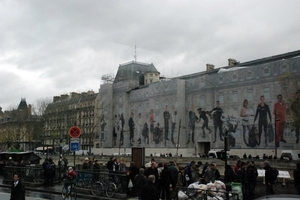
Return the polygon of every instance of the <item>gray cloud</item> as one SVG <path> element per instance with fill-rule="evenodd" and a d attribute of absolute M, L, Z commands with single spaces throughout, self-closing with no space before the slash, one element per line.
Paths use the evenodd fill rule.
<path fill-rule="evenodd" d="M 6 109 L 11 105 L 18 104 L 21 97 L 26 97 L 28 103 L 35 104 L 37 99 L 55 96 L 73 91 L 82 92 L 90 89 L 97 91 L 100 84 L 100 79 L 103 74 L 116 73 L 119 65 L 134 59 L 134 46 L 137 45 L 137 56 L 139 62 L 153 63 L 161 73 L 169 77 L 204 71 L 206 63 L 211 63 L 218 67 L 226 66 L 228 58 L 234 58 L 241 62 L 292 51 L 299 49 L 297 42 L 300 36 L 299 13 L 300 2 L 296 0 L 283 2 L 279 0 L 260 1 L 256 0 L 240 1 L 229 0 L 201 1 L 192 0 L 184 1 L 175 0 L 169 1 L 147 1 L 141 0 L 123 1 L 61 0 L 47 1 L 29 0 L 19 1 L 7 0 L 0 2 L 0 49 L 1 85 L 0 106 Z"/>

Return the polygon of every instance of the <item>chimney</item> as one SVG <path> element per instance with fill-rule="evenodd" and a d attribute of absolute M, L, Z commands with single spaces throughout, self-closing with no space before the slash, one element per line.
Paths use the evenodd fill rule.
<path fill-rule="evenodd" d="M 215 66 L 212 64 L 207 63 L 206 66 L 206 71 L 208 71 L 213 70 Z"/>
<path fill-rule="evenodd" d="M 54 96 L 53 99 L 53 103 L 59 101 L 60 97 L 61 96 Z"/>
<path fill-rule="evenodd" d="M 67 94 L 62 94 L 61 96 L 61 100 L 64 100 L 68 98 L 70 96 Z"/>
<path fill-rule="evenodd" d="M 228 60 L 228 66 L 235 66 L 237 64 L 237 60 L 230 58 Z"/>
<path fill-rule="evenodd" d="M 80 94 L 75 92 L 71 92 L 71 98 L 77 97 L 81 95 Z"/>

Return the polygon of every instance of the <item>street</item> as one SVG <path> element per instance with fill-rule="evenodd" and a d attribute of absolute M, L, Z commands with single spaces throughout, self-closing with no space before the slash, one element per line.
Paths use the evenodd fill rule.
<path fill-rule="evenodd" d="M 27 189 L 26 194 L 26 200 L 47 200 L 54 199 L 52 200 L 62 199 L 60 195 L 38 192 L 28 191 Z M 3 200 L 10 200 L 10 189 L 6 188 L 1 188 L 0 186 L 0 199 Z M 83 200 L 83 198 L 77 198 L 77 200 Z"/>

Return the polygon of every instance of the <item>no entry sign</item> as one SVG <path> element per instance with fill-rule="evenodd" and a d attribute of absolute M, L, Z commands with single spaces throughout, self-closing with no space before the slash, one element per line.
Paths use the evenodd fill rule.
<path fill-rule="evenodd" d="M 74 126 L 69 129 L 69 134 L 72 138 L 76 138 L 80 137 L 81 133 L 81 131 L 79 127 L 78 126 Z"/>

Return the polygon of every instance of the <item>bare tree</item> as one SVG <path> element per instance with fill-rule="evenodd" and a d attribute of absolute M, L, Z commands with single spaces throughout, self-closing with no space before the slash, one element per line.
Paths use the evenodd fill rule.
<path fill-rule="evenodd" d="M 48 97 L 46 98 L 42 98 L 37 100 L 35 105 L 32 105 L 32 113 L 36 115 L 43 116 L 47 107 L 51 102 L 52 104 L 52 98 Z"/>

